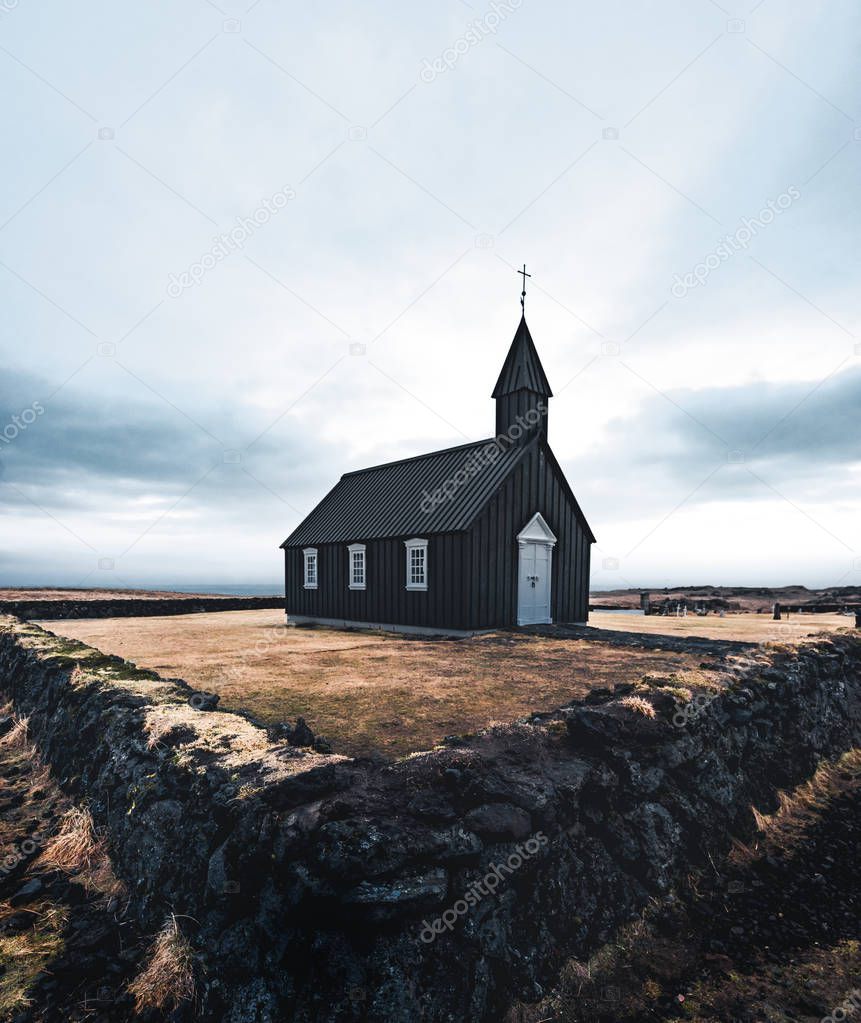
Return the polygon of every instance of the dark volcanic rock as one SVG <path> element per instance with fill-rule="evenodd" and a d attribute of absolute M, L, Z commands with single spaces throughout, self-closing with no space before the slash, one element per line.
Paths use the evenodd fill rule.
<path fill-rule="evenodd" d="M 214 711 L 220 701 L 220 696 L 210 692 L 200 691 L 193 692 L 188 701 L 190 706 L 199 711 Z"/>
<path fill-rule="evenodd" d="M 733 837 L 748 841 L 756 828 L 750 806 L 767 813 L 778 805 L 778 792 L 806 780 L 820 761 L 861 741 L 861 641 L 840 636 L 785 654 L 750 653 L 735 666 L 726 691 L 682 728 L 662 714 L 652 719 L 618 703 L 619 692 L 600 703 L 570 705 L 552 720 L 488 730 L 459 745 L 380 764 L 318 753 L 312 731 L 300 720 L 277 745 L 246 719 L 216 710 L 198 714 L 189 708 L 189 688 L 53 638 L 36 627 L 0 621 L 0 679 L 66 791 L 87 800 L 98 825 L 106 829 L 116 869 L 129 887 L 128 916 L 152 933 L 173 913 L 195 922 L 188 931 L 203 978 L 197 1007 L 180 1018 L 251 1023 L 266 1018 L 325 1023 L 457 1023 L 501 1020 L 513 1000 L 536 1000 L 568 957 L 585 958 L 695 867 L 721 862 Z M 419 937 L 440 920 L 430 943 Z"/>
<path fill-rule="evenodd" d="M 447 894 L 448 888 L 447 872 L 442 868 L 434 868 L 422 874 L 408 874 L 389 881 L 370 882 L 364 881 L 345 892 L 343 897 L 345 902 L 376 906 L 402 906 L 406 904 L 419 904 L 427 906 L 441 902 Z"/>
<path fill-rule="evenodd" d="M 527 812 L 511 804 L 493 803 L 478 807 L 468 812 L 464 819 L 465 826 L 484 839 L 500 841 L 525 838 L 532 832 L 532 824 L 530 816 Z"/>
<path fill-rule="evenodd" d="M 269 732 L 270 737 L 274 742 L 283 741 L 288 741 L 293 733 L 294 726 L 287 722 L 280 722 L 270 727 Z"/>
<path fill-rule="evenodd" d="M 131 598 L 99 598 L 75 600 L 62 600 L 14 599 L 0 601 L 0 614 L 14 615 L 22 619 L 59 620 L 81 618 L 91 618 L 157 616 L 241 610 L 284 609 L 284 597 L 202 597 Z"/>
<path fill-rule="evenodd" d="M 573 708 L 566 712 L 568 731 L 574 743 L 586 749 L 595 748 L 606 748 L 608 744 L 637 745 L 653 745 L 666 740 L 670 733 L 670 727 L 663 721 L 626 711 L 617 704 L 611 704 L 600 708 L 583 706 Z"/>
<path fill-rule="evenodd" d="M 18 907 L 27 903 L 44 888 L 44 883 L 40 878 L 36 877 L 29 880 L 14 893 L 9 900 L 10 904 L 14 907 Z"/>
<path fill-rule="evenodd" d="M 294 746 L 305 747 L 313 746 L 315 740 L 314 733 L 307 725 L 303 717 L 298 717 L 296 725 L 289 737 L 288 741 Z"/>

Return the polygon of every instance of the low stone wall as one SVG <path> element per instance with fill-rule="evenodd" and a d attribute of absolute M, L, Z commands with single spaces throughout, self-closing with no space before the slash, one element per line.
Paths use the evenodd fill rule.
<path fill-rule="evenodd" d="M 722 860 L 734 835 L 744 839 L 753 832 L 752 805 L 765 813 L 777 807 L 777 789 L 793 787 L 811 775 L 819 761 L 857 745 L 861 732 L 861 641 L 842 635 L 785 653 L 747 652 L 734 659 L 723 694 L 680 711 L 670 680 L 648 679 L 653 718 L 620 701 L 630 687 L 387 765 L 316 753 L 269 742 L 264 732 L 234 714 L 197 710 L 191 689 L 8 618 L 0 624 L 0 676 L 65 789 L 88 801 L 95 818 L 108 830 L 115 867 L 130 886 L 133 912 L 153 930 L 174 911 L 200 956 L 199 1003 L 186 1017 L 242 1023 L 289 1019 L 302 1023 L 501 1021 L 513 1000 L 536 1000 L 553 984 L 566 957 L 586 955 L 693 868 Z"/>
<path fill-rule="evenodd" d="M 0 615 L 12 615 L 24 620 L 46 620 L 173 615 L 237 610 L 284 609 L 285 601 L 283 597 L 177 597 L 173 598 L 98 598 L 82 600 L 18 600 L 0 601 Z"/>

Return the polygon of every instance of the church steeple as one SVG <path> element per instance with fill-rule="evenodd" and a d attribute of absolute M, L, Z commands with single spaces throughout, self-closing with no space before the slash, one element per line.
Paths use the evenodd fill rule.
<path fill-rule="evenodd" d="M 529 440 L 538 432 L 547 435 L 548 399 L 553 395 L 523 314 L 492 394 L 496 402 L 496 435 L 509 434 L 516 443 L 523 443 Z M 521 430 L 512 429 L 516 424 Z"/>
<path fill-rule="evenodd" d="M 498 398 L 521 389 L 526 389 L 550 398 L 552 393 L 524 316 L 522 316 L 491 397 Z"/>

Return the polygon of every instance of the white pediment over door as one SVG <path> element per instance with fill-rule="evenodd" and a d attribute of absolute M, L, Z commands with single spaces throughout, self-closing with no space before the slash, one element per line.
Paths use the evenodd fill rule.
<path fill-rule="evenodd" d="M 549 526 L 540 513 L 536 513 L 527 523 L 523 529 L 517 536 L 518 543 L 524 544 L 529 542 L 540 543 L 552 546 L 556 544 L 557 540 Z"/>

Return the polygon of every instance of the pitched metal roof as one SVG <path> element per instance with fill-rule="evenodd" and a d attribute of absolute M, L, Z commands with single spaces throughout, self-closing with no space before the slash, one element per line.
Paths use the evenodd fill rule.
<path fill-rule="evenodd" d="M 281 546 L 292 547 L 322 543 L 429 534 L 463 530 L 468 526 L 531 445 L 514 446 L 502 451 L 492 438 L 345 474 L 340 480 Z M 444 484 L 451 496 L 441 493 Z"/>
<path fill-rule="evenodd" d="M 492 394 L 494 399 L 521 389 L 527 389 L 548 397 L 553 395 L 524 316 L 522 317 L 504 363 L 499 377 Z"/>

